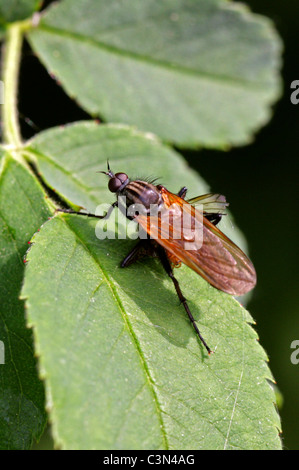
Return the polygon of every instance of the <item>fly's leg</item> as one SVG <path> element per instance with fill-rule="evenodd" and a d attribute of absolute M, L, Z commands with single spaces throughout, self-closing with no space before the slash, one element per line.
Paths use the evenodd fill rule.
<path fill-rule="evenodd" d="M 212 224 L 216 226 L 221 220 L 223 214 L 215 213 L 204 213 L 204 217 L 209 220 Z M 177 195 L 183 199 L 185 199 L 187 193 L 187 189 L 186 187 L 182 187 L 178 193 Z"/>
<path fill-rule="evenodd" d="M 215 213 L 204 213 L 204 217 L 207 219 L 215 226 L 221 221 L 223 214 Z"/>
<path fill-rule="evenodd" d="M 186 187 L 182 187 L 178 193 L 177 195 L 183 199 L 185 199 L 185 197 L 187 192 L 187 188 Z"/>
<path fill-rule="evenodd" d="M 206 349 L 209 355 L 213 352 L 211 350 L 199 331 L 198 327 L 192 314 L 190 311 L 186 298 L 183 295 L 178 282 L 173 273 L 172 268 L 165 251 L 162 247 L 157 247 L 157 253 L 166 272 L 173 282 L 175 288 L 180 301 L 183 305 L 188 316 L 200 340 Z"/>
<path fill-rule="evenodd" d="M 107 212 L 107 213 L 101 216 L 90 213 L 86 213 L 72 210 L 73 209 L 62 209 L 58 208 L 57 207 L 56 212 L 61 212 L 70 214 L 74 214 L 82 216 L 91 217 L 101 219 L 108 219 L 110 216 L 114 208 L 117 207 L 117 201 L 115 201 L 110 207 Z"/>
<path fill-rule="evenodd" d="M 127 267 L 132 264 L 139 259 L 145 256 L 155 256 L 155 253 L 150 239 L 143 239 L 138 242 L 130 252 L 123 260 L 121 263 L 121 267 L 123 268 Z"/>

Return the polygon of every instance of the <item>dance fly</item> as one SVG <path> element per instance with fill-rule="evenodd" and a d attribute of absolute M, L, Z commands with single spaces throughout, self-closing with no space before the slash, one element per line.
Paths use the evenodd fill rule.
<path fill-rule="evenodd" d="M 121 267 L 125 268 L 145 255 L 159 258 L 167 274 L 172 281 L 178 296 L 194 328 L 197 335 L 209 354 L 212 352 L 200 332 L 177 280 L 172 269 L 183 263 L 192 269 L 217 289 L 232 295 L 240 296 L 253 289 L 256 283 L 256 273 L 252 263 L 242 250 L 220 231 L 217 226 L 225 212 L 227 204 L 224 196 L 211 193 L 186 200 L 187 188 L 183 186 L 177 194 L 170 192 L 162 185 L 141 179 L 131 180 L 126 173 L 113 173 L 108 165 L 108 172 L 102 172 L 109 177 L 108 186 L 109 190 L 125 201 L 126 216 L 141 226 L 146 236 L 138 241 L 136 245 L 121 263 Z M 118 206 L 119 199 L 112 204 L 107 213 L 103 216 L 70 210 L 59 211 L 99 218 L 108 218 L 114 208 L 125 209 Z M 176 221 L 188 220 L 188 231 L 184 230 L 184 224 Z M 191 240 L 193 249 L 188 248 Z M 201 209 L 196 208 L 200 204 Z M 200 230 L 201 236 L 197 236 Z M 152 209 L 155 208 L 154 215 Z"/>

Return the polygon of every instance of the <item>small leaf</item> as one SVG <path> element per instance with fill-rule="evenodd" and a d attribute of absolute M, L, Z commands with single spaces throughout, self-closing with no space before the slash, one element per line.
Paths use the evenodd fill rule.
<path fill-rule="evenodd" d="M 0 336 L 4 349 L 4 364 L 0 364 L 0 449 L 28 449 L 34 440 L 39 438 L 44 428 L 46 417 L 44 406 L 44 388 L 37 375 L 36 362 L 33 349 L 32 332 L 27 328 L 25 320 L 24 302 L 19 300 L 19 295 L 23 279 L 24 269 L 24 263 L 23 258 L 28 248 L 28 243 L 34 233 L 49 215 L 49 211 L 44 203 L 43 194 L 33 175 L 24 167 L 7 155 L 1 160 L 0 183 L 0 296 L 1 300 L 0 311 Z"/>
<path fill-rule="evenodd" d="M 39 7 L 41 2 L 38 0 L 0 0 L 0 23 L 3 23 L 19 21 L 27 18 L 31 16 Z"/>
<path fill-rule="evenodd" d="M 253 132 L 268 121 L 270 114 L 270 107 L 279 94 L 280 86 L 277 73 L 280 63 L 280 41 L 270 21 L 260 16 L 252 14 L 241 5 L 220 0 L 198 0 L 194 3 L 187 0 L 148 0 L 144 2 L 129 0 L 125 2 L 98 0 L 64 0 L 50 8 L 36 29 L 29 33 L 28 38 L 33 48 L 49 71 L 56 76 L 71 97 L 75 98 L 81 106 L 93 115 L 100 115 L 107 121 L 137 125 L 141 130 L 153 132 L 165 140 L 184 146 L 224 147 L 243 144 L 251 140 Z"/>

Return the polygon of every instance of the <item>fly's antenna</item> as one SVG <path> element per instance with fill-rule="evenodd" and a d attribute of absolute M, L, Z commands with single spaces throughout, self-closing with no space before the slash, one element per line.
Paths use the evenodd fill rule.
<path fill-rule="evenodd" d="M 114 177 L 114 173 L 111 171 L 108 159 L 107 160 L 107 170 L 109 171 L 105 172 L 107 171 L 97 171 L 97 173 L 101 173 L 106 175 L 110 177 L 111 178 L 112 178 Z"/>

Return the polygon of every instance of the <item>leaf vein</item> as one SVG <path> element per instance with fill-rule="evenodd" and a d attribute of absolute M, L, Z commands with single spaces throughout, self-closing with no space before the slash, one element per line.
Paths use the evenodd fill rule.
<path fill-rule="evenodd" d="M 74 229 L 73 227 L 70 227 L 75 234 L 82 247 L 90 254 L 96 263 L 106 281 L 107 285 L 110 289 L 125 323 L 127 326 L 132 338 L 134 343 L 141 362 L 143 366 L 144 373 L 147 379 L 148 385 L 152 393 L 156 407 L 160 423 L 164 441 L 165 445 L 165 449 L 169 449 L 167 434 L 165 428 L 165 424 L 162 416 L 163 412 L 160 404 L 158 398 L 157 393 L 154 386 L 154 380 L 151 375 L 150 371 L 145 358 L 142 352 L 140 345 L 124 307 L 118 294 L 115 286 L 107 273 L 104 268 L 100 265 L 98 260 L 93 253 L 79 235 Z M 64 217 L 63 220 L 67 223 Z"/>
<path fill-rule="evenodd" d="M 192 76 L 205 81 L 212 81 L 218 84 L 225 85 L 229 87 L 239 87 L 242 89 L 252 90 L 254 93 L 259 92 L 264 93 L 265 88 L 260 82 L 254 83 L 244 79 L 217 74 L 219 75 L 209 73 L 202 70 L 197 70 L 184 66 L 160 60 L 134 52 L 118 48 L 82 34 L 62 30 L 42 23 L 39 27 L 40 30 L 55 35 L 67 38 L 94 46 L 112 54 L 124 57 L 129 59 L 133 59 L 138 62 L 145 63 L 148 65 L 155 66 L 170 71 L 188 76 Z"/>

